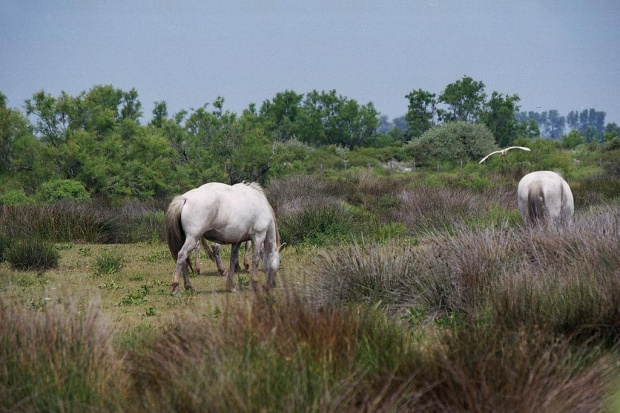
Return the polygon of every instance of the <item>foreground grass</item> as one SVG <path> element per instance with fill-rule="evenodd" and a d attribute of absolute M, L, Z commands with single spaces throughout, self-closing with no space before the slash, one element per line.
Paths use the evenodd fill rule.
<path fill-rule="evenodd" d="M 378 308 L 358 307 L 318 309 L 295 295 L 273 296 L 257 294 L 232 307 L 226 306 L 217 321 L 206 323 L 200 316 L 188 313 L 179 316 L 168 328 L 149 337 L 135 350 L 123 351 L 111 345 L 113 334 L 123 334 L 111 328 L 95 302 L 82 311 L 71 305 L 49 305 L 39 312 L 5 301 L 0 311 L 0 358 L 6 361 L 0 373 L 0 399 L 3 410 L 44 411 L 203 411 L 321 411 L 383 411 L 406 410 L 464 411 L 600 411 L 606 406 L 613 379 L 614 357 L 595 348 L 573 346 L 566 340 L 556 338 L 542 331 L 520 329 L 509 333 L 499 331 L 491 325 L 463 325 L 458 328 L 414 331 L 393 323 Z"/>

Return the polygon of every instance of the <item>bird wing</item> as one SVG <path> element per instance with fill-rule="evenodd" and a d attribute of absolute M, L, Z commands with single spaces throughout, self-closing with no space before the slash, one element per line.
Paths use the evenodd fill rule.
<path fill-rule="evenodd" d="M 526 147 L 514 146 L 510 147 L 509 147 L 505 149 L 506 151 L 512 149 L 520 149 L 526 151 L 531 151 L 531 149 Z"/>
<path fill-rule="evenodd" d="M 484 162 L 487 158 L 494 154 L 502 152 L 501 151 L 500 149 L 499 151 L 495 151 L 485 156 L 479 163 L 480 164 Z"/>

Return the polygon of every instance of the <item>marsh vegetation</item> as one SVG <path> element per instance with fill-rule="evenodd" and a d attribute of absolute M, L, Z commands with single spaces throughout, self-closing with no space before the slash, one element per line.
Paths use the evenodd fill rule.
<path fill-rule="evenodd" d="M 516 183 L 520 174 L 514 164 L 491 174 L 479 169 L 441 173 L 422 171 L 402 174 L 357 167 L 338 174 L 294 175 L 274 179 L 265 187 L 278 219 L 284 249 L 277 288 L 268 294 L 248 292 L 248 273 L 237 276 L 238 294 L 227 293 L 214 265 L 203 256 L 203 275 L 192 277 L 194 292 L 171 296 L 168 289 L 174 264 L 161 236 L 166 201 L 103 206 L 90 201 L 62 202 L 37 206 L 3 206 L 0 212 L 4 263 L 0 267 L 0 361 L 0 402 L 4 411 L 205 411 L 354 411 L 430 410 L 435 411 L 599 411 L 618 405 L 617 354 L 620 326 L 620 210 L 616 181 L 575 174 L 571 184 L 575 193 L 576 213 L 573 225 L 554 228 L 533 228 L 522 225 L 516 206 Z M 13 255 L 44 256 L 51 250 L 58 260 L 45 268 L 29 269 L 15 266 Z M 45 248 L 21 250 L 15 245 L 39 245 Z"/>

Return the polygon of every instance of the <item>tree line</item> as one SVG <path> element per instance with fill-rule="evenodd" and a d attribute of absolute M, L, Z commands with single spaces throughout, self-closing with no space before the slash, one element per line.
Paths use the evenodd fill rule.
<path fill-rule="evenodd" d="M 419 89 L 407 94 L 408 110 L 405 116 L 390 121 L 379 113 L 371 102 L 363 105 L 334 91 L 313 91 L 303 94 L 288 90 L 277 94 L 259 105 L 251 104 L 239 114 L 225 109 L 225 99 L 220 97 L 202 106 L 170 114 L 165 101 L 154 102 L 151 120 L 142 125 L 143 107 L 136 90 L 124 91 L 109 85 L 98 85 L 75 96 L 63 92 L 57 97 L 40 90 L 24 103 L 24 111 L 8 107 L 6 97 L 0 92 L 0 174 L 4 179 L 1 191 L 22 191 L 28 195 L 34 194 L 47 184 L 48 199 L 56 191 L 82 191 L 84 195 L 116 199 L 127 197 L 145 199 L 161 197 L 210 181 L 234 183 L 246 180 L 264 182 L 267 178 L 303 168 L 303 164 L 339 162 L 355 151 L 378 158 L 404 156 L 402 150 L 433 128 L 456 122 L 481 125 L 490 132 L 491 144 L 505 147 L 519 137 L 533 138 L 551 130 L 553 138 L 564 130 L 564 122 L 590 140 L 601 140 L 601 130 L 618 133 L 616 124 L 604 126 L 605 113 L 592 109 L 578 114 L 571 112 L 565 121 L 559 122 L 557 111 L 524 114 L 519 112 L 519 96 L 493 92 L 487 97 L 483 83 L 467 76 L 448 85 L 439 95 Z M 425 145 L 434 145 L 427 138 Z"/>

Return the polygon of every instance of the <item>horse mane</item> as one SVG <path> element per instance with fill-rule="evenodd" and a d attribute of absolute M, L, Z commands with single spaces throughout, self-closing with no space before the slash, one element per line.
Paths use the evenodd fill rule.
<path fill-rule="evenodd" d="M 266 195 L 265 192 L 264 188 L 262 187 L 260 183 L 256 182 L 251 182 L 249 183 L 243 182 L 243 184 L 260 192 L 264 195 Z"/>

